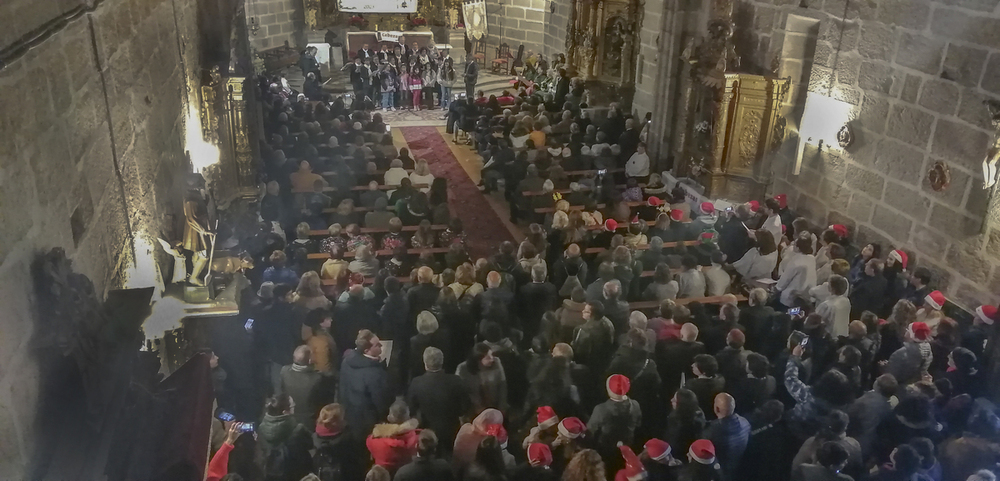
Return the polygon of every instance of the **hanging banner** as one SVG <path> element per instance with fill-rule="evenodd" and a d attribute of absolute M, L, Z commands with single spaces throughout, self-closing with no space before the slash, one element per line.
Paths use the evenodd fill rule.
<path fill-rule="evenodd" d="M 470 40 L 476 41 L 484 38 L 487 34 L 487 28 L 486 7 L 485 0 L 475 0 L 463 2 L 463 11 L 466 27 L 466 34 Z"/>

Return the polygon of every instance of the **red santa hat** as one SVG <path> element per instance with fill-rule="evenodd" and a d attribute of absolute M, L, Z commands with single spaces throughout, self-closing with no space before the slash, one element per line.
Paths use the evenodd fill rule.
<path fill-rule="evenodd" d="M 924 305 L 932 309 L 937 310 L 941 310 L 945 304 L 946 300 L 945 296 L 939 291 L 935 290 L 928 294 L 924 299 Z"/>
<path fill-rule="evenodd" d="M 700 464 L 710 465 L 715 463 L 716 457 L 715 447 L 712 442 L 706 439 L 699 439 L 692 443 L 689 450 L 689 455 L 692 460 Z"/>
<path fill-rule="evenodd" d="M 663 201 L 657 197 L 656 196 L 652 196 L 647 200 L 647 204 L 652 207 L 658 207 L 663 205 Z"/>
<path fill-rule="evenodd" d="M 837 236 L 841 238 L 846 238 L 849 234 L 847 227 L 841 224 L 834 224 L 829 226 L 830 229 L 834 231 Z"/>
<path fill-rule="evenodd" d="M 888 258 L 893 260 L 901 265 L 903 269 L 906 269 L 908 261 L 908 256 L 903 250 L 895 249 L 889 253 Z"/>
<path fill-rule="evenodd" d="M 579 418 L 573 417 L 568 417 L 559 422 L 558 429 L 559 434 L 570 439 L 575 439 L 581 436 L 585 430 L 585 425 Z"/>
<path fill-rule="evenodd" d="M 998 311 L 997 307 L 990 305 L 982 305 L 976 308 L 976 314 L 980 321 L 988 325 L 992 325 L 996 321 Z"/>
<path fill-rule="evenodd" d="M 785 194 L 779 194 L 773 197 L 777 201 L 780 208 L 783 209 L 787 208 L 787 195 Z"/>
<path fill-rule="evenodd" d="M 714 206 L 711 202 L 702 202 L 699 206 L 699 210 L 701 213 L 701 215 L 711 215 L 716 211 Z"/>
<path fill-rule="evenodd" d="M 630 389 L 630 381 L 626 376 L 619 374 L 615 374 L 607 378 L 606 385 L 607 391 L 611 400 L 618 401 L 623 401 L 627 399 L 627 394 Z"/>
<path fill-rule="evenodd" d="M 667 458 L 671 453 L 671 447 L 666 441 L 654 438 L 647 441 L 644 446 L 647 454 L 653 460 L 661 461 Z"/>
<path fill-rule="evenodd" d="M 760 203 L 756 200 L 752 200 L 748 202 L 748 205 L 751 211 L 755 213 L 758 212 L 758 211 L 760 207 Z"/>
<path fill-rule="evenodd" d="M 553 460 L 551 450 L 549 446 L 543 443 L 532 443 L 528 445 L 527 453 L 528 459 L 531 466 L 550 466 Z"/>
<path fill-rule="evenodd" d="M 494 424 L 488 426 L 486 431 L 487 435 L 495 437 L 500 445 L 502 449 L 506 449 L 508 441 L 508 436 L 506 431 L 502 424 Z"/>
<path fill-rule="evenodd" d="M 907 327 L 910 333 L 913 338 L 918 341 L 928 341 L 931 335 L 931 330 L 926 323 L 922 322 L 914 322 Z"/>
<path fill-rule="evenodd" d="M 625 467 L 617 472 L 615 477 L 615 481 L 638 481 L 642 479 L 645 472 L 642 462 L 629 446 L 625 446 L 619 441 L 618 446 L 625 461 Z"/>
<path fill-rule="evenodd" d="M 679 222 L 683 219 L 683 211 L 679 209 L 672 209 L 670 212 L 670 217 L 672 221 Z"/>
<path fill-rule="evenodd" d="M 604 224 L 605 229 L 612 232 L 618 229 L 618 222 L 613 219 L 607 219 Z"/>
<path fill-rule="evenodd" d="M 699 234 L 699 242 L 702 244 L 710 244 L 714 243 L 716 239 L 716 234 L 712 231 L 707 231 Z"/>
<path fill-rule="evenodd" d="M 538 428 L 541 430 L 547 429 L 559 423 L 559 419 L 551 406 L 542 406 L 537 408 L 537 416 Z"/>
<path fill-rule="evenodd" d="M 630 223 L 633 224 L 640 224 L 641 221 L 640 220 L 638 214 L 637 214 L 631 219 Z"/>

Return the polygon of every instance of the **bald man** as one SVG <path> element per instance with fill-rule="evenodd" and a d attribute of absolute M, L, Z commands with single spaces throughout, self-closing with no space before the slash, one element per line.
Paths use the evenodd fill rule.
<path fill-rule="evenodd" d="M 506 332 L 509 328 L 516 327 L 512 325 L 513 317 L 509 314 L 512 310 L 514 295 L 511 289 L 503 285 L 503 278 L 499 272 L 495 271 L 490 271 L 487 276 L 487 289 L 479 295 L 474 298 L 472 312 L 477 316 L 477 319 L 483 319 L 488 314 L 499 322 Z"/>
<path fill-rule="evenodd" d="M 282 392 L 287 393 L 292 399 L 296 407 L 294 415 L 297 422 L 307 426 L 313 426 L 320 407 L 318 400 L 317 388 L 322 376 L 313 368 L 311 360 L 311 351 L 308 346 L 302 345 L 294 349 L 292 365 L 284 366 L 281 371 L 281 382 Z"/>
<path fill-rule="evenodd" d="M 686 323 L 681 326 L 680 332 L 681 338 L 668 338 L 661 342 L 661 346 L 656 349 L 656 363 L 659 368 L 665 391 L 670 397 L 680 387 L 682 376 L 687 380 L 695 378 L 691 368 L 695 356 L 706 353 L 705 345 L 697 340 L 699 333 L 698 327 L 691 323 Z"/>
<path fill-rule="evenodd" d="M 571 276 L 576 277 L 579 284 L 585 287 L 588 271 L 587 263 L 583 260 L 580 246 L 574 243 L 569 245 L 565 250 L 562 257 L 555 262 L 550 276 L 553 284 L 563 292 L 563 288 L 566 282 Z M 572 287 L 565 289 L 567 295 L 572 292 Z"/>
<path fill-rule="evenodd" d="M 714 399 L 714 409 L 717 419 L 711 422 L 705 432 L 705 438 L 711 440 L 716 449 L 716 455 L 726 479 L 732 479 L 747 446 L 751 430 L 749 422 L 741 416 L 735 413 L 736 403 L 733 397 L 727 393 L 720 393 Z"/>

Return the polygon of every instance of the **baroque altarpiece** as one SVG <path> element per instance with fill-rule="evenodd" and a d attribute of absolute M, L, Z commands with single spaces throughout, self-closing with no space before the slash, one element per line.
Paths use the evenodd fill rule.
<path fill-rule="evenodd" d="M 572 74 L 585 80 L 590 90 L 600 92 L 598 98 L 619 98 L 625 106 L 630 105 L 634 90 L 636 63 L 639 46 L 639 34 L 643 18 L 644 1 L 638 0 L 573 0 L 566 38 L 567 63 Z"/>
<path fill-rule="evenodd" d="M 780 145 L 785 133 L 785 120 L 781 116 L 781 106 L 787 94 L 790 79 L 777 77 L 775 68 L 765 74 L 749 73 L 754 68 L 742 65 L 732 41 L 735 26 L 733 20 L 733 0 L 714 0 L 712 7 L 712 19 L 708 22 L 707 34 L 702 39 L 689 41 L 683 53 L 684 73 L 681 77 L 681 106 L 671 144 L 676 174 L 697 180 L 704 186 L 706 197 L 741 201 L 762 197 L 772 180 L 771 153 Z"/>

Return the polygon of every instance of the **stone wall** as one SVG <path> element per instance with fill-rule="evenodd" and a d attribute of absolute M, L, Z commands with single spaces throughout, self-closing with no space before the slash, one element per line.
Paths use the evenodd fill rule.
<path fill-rule="evenodd" d="M 246 12 L 248 19 L 248 25 L 253 25 L 252 20 L 259 27 L 256 34 L 251 36 L 251 41 L 254 48 L 261 50 L 281 46 L 287 41 L 291 47 L 295 47 L 301 43 L 301 48 L 305 47 L 304 38 L 300 38 L 304 22 L 303 0 L 256 0 L 247 3 Z"/>
<path fill-rule="evenodd" d="M 501 5 L 490 2 L 486 4 L 487 10 L 488 34 L 486 38 L 486 60 L 487 70 L 491 69 L 491 63 L 497 54 L 496 47 L 502 43 L 506 43 L 510 48 L 510 54 L 516 56 L 518 48 L 522 43 L 525 47 L 525 58 L 528 51 L 539 52 L 547 52 L 546 35 L 547 31 L 546 23 L 551 15 L 548 11 L 549 2 L 545 0 L 505 0 Z"/>
<path fill-rule="evenodd" d="M 158 234 L 164 227 L 161 212 L 173 212 L 175 173 L 183 171 L 184 103 L 189 79 L 198 65 L 197 4 L 196 0 L 104 0 L 95 10 L 54 28 L 54 34 L 0 71 L 0 211 L 0 373 L 0 475 L 0 479 L 31 479 L 27 472 L 33 453 L 39 372 L 31 344 L 35 324 L 30 265 L 36 255 L 53 247 L 65 248 L 76 270 L 92 279 L 99 295 L 124 283 L 124 273 L 133 263 L 133 235 Z M 0 4 L 0 38 L 4 47 L 25 33 L 57 18 L 72 2 L 42 2 L 19 0 Z"/>
<path fill-rule="evenodd" d="M 791 206 L 819 225 L 846 223 L 859 244 L 878 240 L 886 248 L 901 248 L 909 252 L 911 263 L 931 268 L 938 273 L 937 285 L 953 299 L 974 308 L 981 301 L 997 301 L 1000 290 L 1000 230 L 980 234 L 988 203 L 980 166 L 992 132 L 982 100 L 1000 98 L 1000 11 L 997 0 L 894 0 L 878 2 L 853 2 L 842 0 L 809 0 L 807 9 L 790 0 L 744 2 L 738 6 L 737 45 L 751 65 L 766 66 L 777 56 L 805 58 L 798 67 L 782 61 L 782 74 L 803 79 L 810 94 L 845 102 L 856 140 L 846 151 L 827 144 L 818 150 L 815 139 L 806 146 L 800 174 L 793 173 L 798 136 L 792 132 L 776 155 L 774 193 L 787 192 Z M 943 192 L 932 191 L 927 180 L 927 171 L 939 160 L 951 168 L 951 186 Z M 811 47 L 796 26 L 803 22 L 816 24 L 815 44 Z M 806 118 L 812 103 L 806 102 Z"/>
<path fill-rule="evenodd" d="M 633 114 L 640 118 L 652 110 L 656 91 L 657 69 L 659 43 L 662 39 L 664 0 L 652 0 L 645 2 L 644 14 L 640 32 L 640 43 L 636 60 L 635 84 L 635 94 L 633 100 Z"/>
<path fill-rule="evenodd" d="M 572 6 L 571 0 L 550 0 L 550 4 L 555 4 L 555 13 L 546 13 L 545 34 L 545 44 L 544 53 L 549 60 L 550 64 L 555 55 L 566 52 L 566 34 Z"/>

